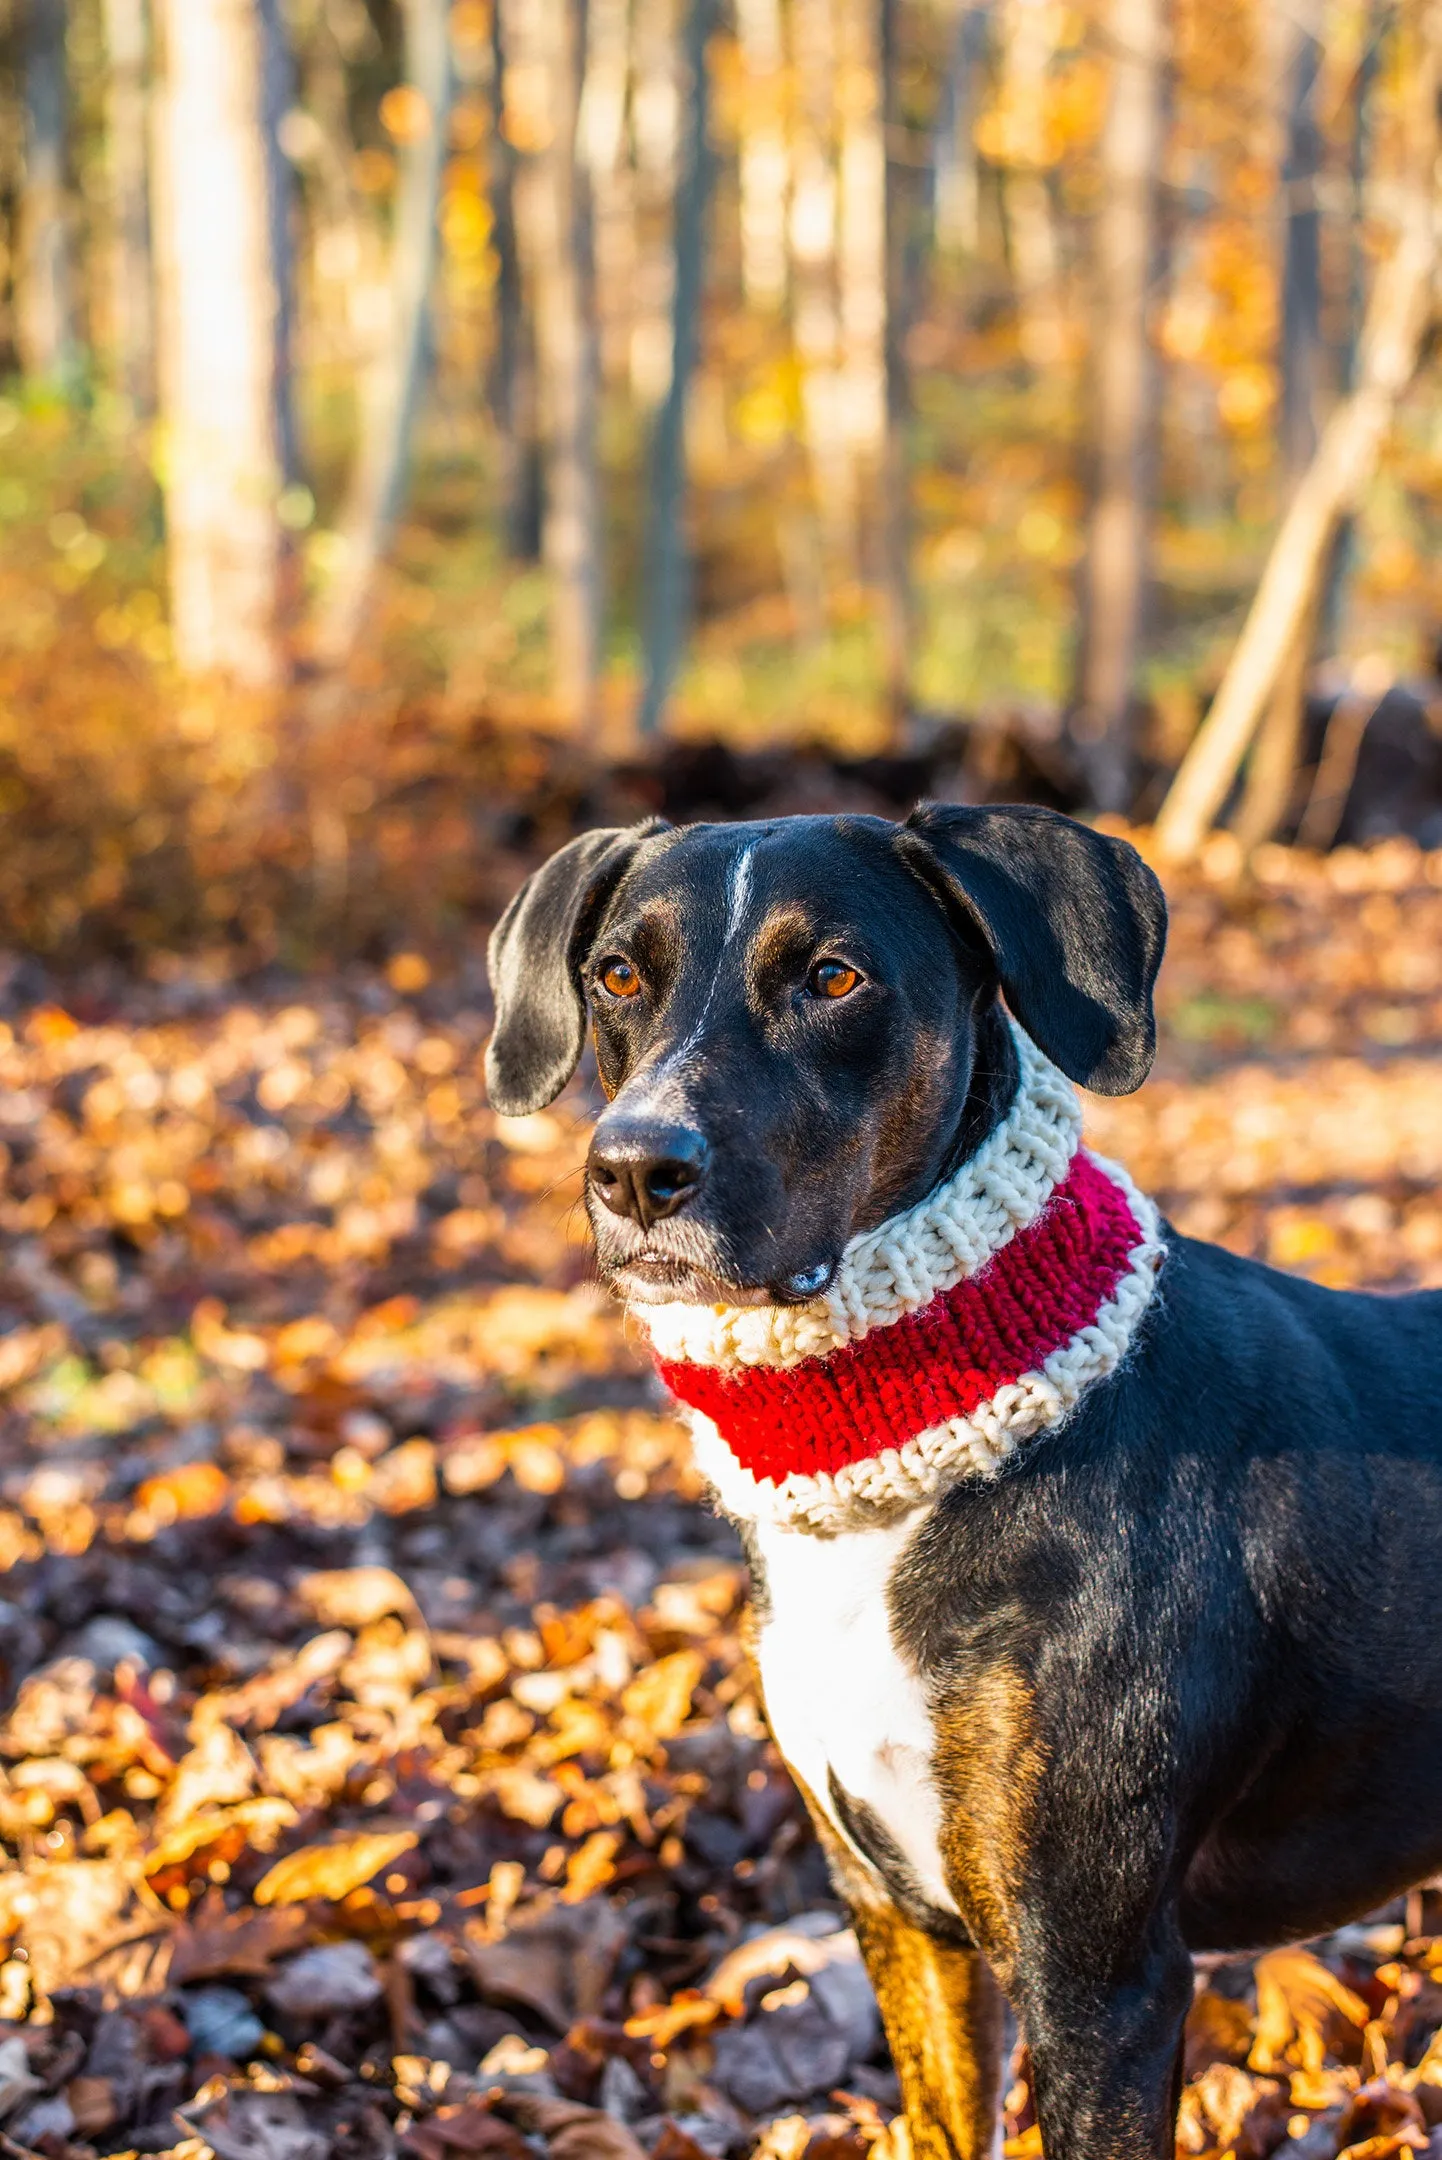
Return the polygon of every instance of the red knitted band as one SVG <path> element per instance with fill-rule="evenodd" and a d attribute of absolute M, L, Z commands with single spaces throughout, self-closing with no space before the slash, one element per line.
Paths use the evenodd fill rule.
<path fill-rule="evenodd" d="M 1143 1234 L 1127 1196 L 1084 1152 L 1080 1152 L 1038 1219 L 1003 1246 L 984 1267 L 923 1307 L 832 1352 L 785 1369 L 764 1366 L 731 1373 L 712 1366 L 655 1360 L 662 1381 L 680 1401 L 711 1419 L 741 1466 L 758 1480 L 834 1473 L 956 1418 L 966 1418 L 1001 1389 L 1031 1372 L 1093 1319 L 1115 1291 Z"/>

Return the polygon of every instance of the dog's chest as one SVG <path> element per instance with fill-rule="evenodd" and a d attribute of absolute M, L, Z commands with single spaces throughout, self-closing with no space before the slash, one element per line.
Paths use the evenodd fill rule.
<path fill-rule="evenodd" d="M 857 1849 L 838 1817 L 834 1788 L 865 1808 L 887 1833 L 930 1903 L 954 1912 L 939 1851 L 940 1808 L 932 1779 L 934 1734 L 923 1685 L 893 1639 L 888 1596 L 891 1576 L 925 1508 L 888 1527 L 825 1537 L 761 1522 L 752 1533 L 765 1578 L 757 1653 L 769 1724 L 783 1755 L 848 1844 Z"/>

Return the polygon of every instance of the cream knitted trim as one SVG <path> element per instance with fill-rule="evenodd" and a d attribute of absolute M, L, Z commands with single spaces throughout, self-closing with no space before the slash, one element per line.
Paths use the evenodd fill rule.
<path fill-rule="evenodd" d="M 1088 1387 L 1113 1372 L 1124 1358 L 1152 1296 L 1164 1249 L 1157 1210 L 1121 1167 L 1093 1153 L 1092 1159 L 1123 1191 L 1135 1216 L 1140 1238 L 1112 1295 L 1090 1322 L 1029 1373 L 1001 1389 L 969 1415 L 923 1431 L 905 1445 L 859 1461 L 834 1474 L 792 1475 L 780 1483 L 756 1479 L 740 1465 L 710 1418 L 687 1409 L 696 1460 L 726 1513 L 743 1522 L 769 1521 L 781 1527 L 830 1535 L 873 1525 L 899 1515 L 963 1476 L 992 1477 L 1022 1442 L 1065 1419 Z"/>
<path fill-rule="evenodd" d="M 793 1307 L 698 1306 L 679 1302 L 632 1306 L 632 1315 L 648 1331 L 654 1351 L 662 1360 L 736 1369 L 752 1366 L 789 1367 L 833 1350 L 926 1305 L 981 1266 L 1039 1216 L 1073 1159 L 1081 1134 L 1081 1111 L 1073 1086 L 1019 1029 L 1012 1030 L 1021 1072 L 1018 1090 L 1006 1117 L 951 1179 L 909 1209 L 847 1243 L 833 1284 L 824 1297 Z"/>

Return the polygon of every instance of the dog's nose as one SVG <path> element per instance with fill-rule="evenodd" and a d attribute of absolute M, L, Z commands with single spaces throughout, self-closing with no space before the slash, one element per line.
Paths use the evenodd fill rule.
<path fill-rule="evenodd" d="M 705 1181 L 709 1151 L 704 1135 L 686 1126 L 640 1123 L 598 1128 L 587 1160 L 590 1185 L 606 1209 L 634 1220 L 643 1230 L 687 1204 Z"/>

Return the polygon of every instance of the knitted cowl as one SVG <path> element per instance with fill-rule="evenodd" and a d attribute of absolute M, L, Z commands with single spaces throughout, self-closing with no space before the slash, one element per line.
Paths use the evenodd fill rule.
<path fill-rule="evenodd" d="M 699 1465 L 732 1516 L 827 1534 L 890 1519 L 962 1476 L 991 1476 L 1022 1441 L 1065 1418 L 1086 1388 L 1117 1368 L 1151 1298 L 1163 1250 L 1156 1211 L 1121 1168 L 1080 1147 L 1081 1112 L 1072 1084 L 1016 1029 L 1021 1082 L 1005 1118 L 956 1174 L 914 1206 L 850 1241 L 826 1295 L 791 1307 L 636 1306 L 661 1377 L 688 1412 Z"/>

